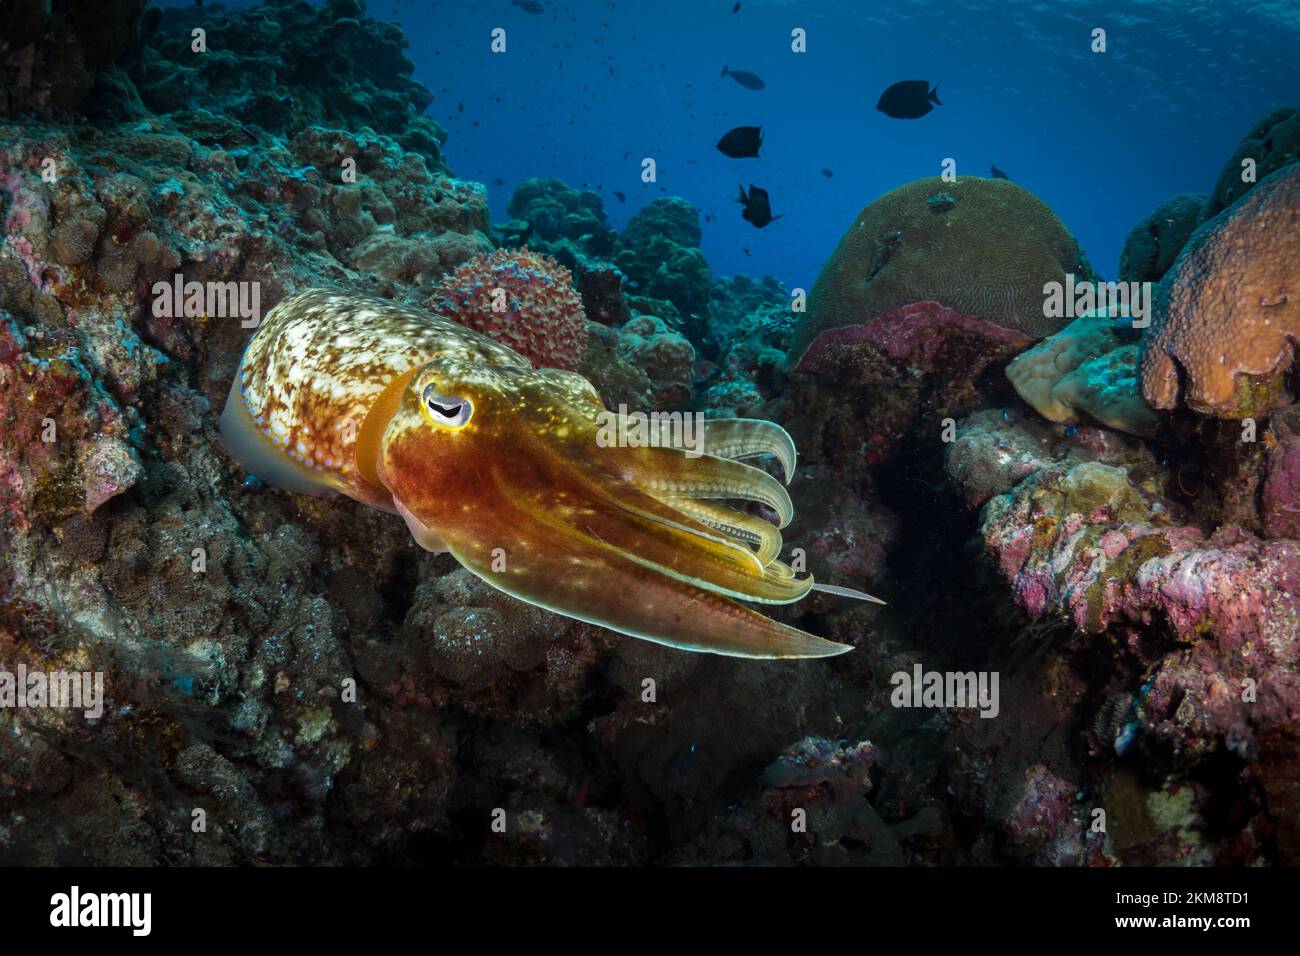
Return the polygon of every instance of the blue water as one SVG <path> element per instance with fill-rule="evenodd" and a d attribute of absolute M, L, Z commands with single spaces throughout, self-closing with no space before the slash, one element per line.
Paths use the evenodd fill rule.
<path fill-rule="evenodd" d="M 682 195 L 705 214 L 703 247 L 715 274 L 772 274 L 792 286 L 808 286 L 859 208 L 908 179 L 939 173 L 943 158 L 955 158 L 958 174 L 988 175 L 991 162 L 1045 200 L 1081 241 L 1095 267 L 1113 278 L 1124 238 L 1131 226 L 1175 192 L 1208 192 L 1240 137 L 1272 107 L 1300 104 L 1300 0 L 1044 0 L 828 0 L 799 3 L 745 0 L 735 15 L 732 0 L 539 0 L 546 12 L 535 16 L 505 0 L 370 0 L 369 15 L 403 23 L 418 78 L 437 94 L 429 113 L 448 129 L 447 156 L 456 175 L 488 183 L 494 222 L 502 222 L 513 186 L 530 176 L 554 177 L 599 191 L 616 228 L 655 195 Z M 889 119 L 874 109 L 881 90 L 900 78 L 939 81 L 942 106 L 915 122 Z M 730 160 L 713 148 L 720 135 L 735 125 L 763 125 L 766 140 L 760 160 Z M 734 200 L 739 182 L 768 188 L 779 221 L 760 231 L 744 221 Z M 760 74 L 767 88 L 755 93 L 720 75 L 723 64 Z M 806 29 L 808 52 L 791 53 L 790 30 Z M 490 31 L 506 29 L 507 53 L 490 52 Z M 642 184 L 641 159 L 657 161 L 658 182 Z M 1107 53 L 1090 52 L 1094 27 L 1107 30 Z"/>

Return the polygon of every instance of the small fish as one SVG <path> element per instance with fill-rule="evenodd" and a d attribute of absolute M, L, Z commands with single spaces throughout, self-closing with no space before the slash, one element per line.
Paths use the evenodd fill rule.
<path fill-rule="evenodd" d="M 1000 169 L 995 165 L 991 165 L 990 172 L 991 177 L 1010 181 L 1006 172 Z"/>
<path fill-rule="evenodd" d="M 529 222 L 525 222 L 523 229 L 512 228 L 503 236 L 503 240 L 513 246 L 524 246 L 532 236 L 534 231 L 534 225 Z"/>
<path fill-rule="evenodd" d="M 716 148 L 725 155 L 732 158 L 758 158 L 762 142 L 761 127 L 753 126 L 740 126 L 729 131 L 717 142 Z"/>
<path fill-rule="evenodd" d="M 512 0 L 512 5 L 520 8 L 527 13 L 534 15 L 538 15 L 545 12 L 545 7 L 536 0 Z"/>
<path fill-rule="evenodd" d="M 833 171 L 828 168 L 824 168 L 820 171 L 822 175 L 827 178 L 833 178 L 834 174 Z"/>
<path fill-rule="evenodd" d="M 943 105 L 937 95 L 938 85 L 931 91 L 927 80 L 909 80 L 898 82 L 887 88 L 882 94 L 877 105 L 878 110 L 893 118 L 902 119 L 917 119 L 929 113 L 935 105 Z"/>
<path fill-rule="evenodd" d="M 738 84 L 747 89 L 754 90 L 760 90 L 765 88 L 765 83 L 760 77 L 751 72 L 742 70 L 734 71 L 730 71 L 728 66 L 724 65 L 721 76 L 731 76 Z"/>
<path fill-rule="evenodd" d="M 620 191 L 614 191 L 613 194 L 618 200 L 621 204 L 626 201 L 626 197 L 624 193 Z"/>
<path fill-rule="evenodd" d="M 741 2 L 736 2 L 731 10 L 733 14 L 737 13 L 741 8 Z"/>
<path fill-rule="evenodd" d="M 694 382 L 697 385 L 702 385 L 716 378 L 720 373 L 721 369 L 717 364 L 710 361 L 701 359 L 695 362 L 693 366 Z"/>
<path fill-rule="evenodd" d="M 496 177 L 491 180 L 491 184 L 498 187 L 504 185 L 504 180 L 500 177 Z"/>
<path fill-rule="evenodd" d="M 743 186 L 741 186 L 738 200 L 744 207 L 742 218 L 761 229 L 781 216 L 772 216 L 769 196 L 768 192 L 764 189 L 751 184 L 747 195 Z"/>

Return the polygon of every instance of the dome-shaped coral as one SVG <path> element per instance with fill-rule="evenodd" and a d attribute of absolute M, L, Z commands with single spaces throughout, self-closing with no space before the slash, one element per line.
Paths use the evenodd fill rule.
<path fill-rule="evenodd" d="M 587 330 L 584 312 L 569 271 L 548 256 L 524 249 L 516 250 L 499 249 L 487 255 L 476 255 L 443 279 L 429 304 L 433 309 L 512 348 L 529 359 L 534 366 L 576 370 L 586 346 Z"/>
<path fill-rule="evenodd" d="M 1300 110 L 1288 106 L 1273 111 L 1259 121 L 1245 136 L 1223 168 L 1216 182 L 1213 192 L 1206 200 L 1199 221 L 1205 222 L 1217 215 L 1248 192 L 1254 184 L 1261 183 L 1269 175 L 1300 159 Z M 1247 159 L 1255 164 L 1253 179 L 1243 181 L 1243 163 Z"/>
<path fill-rule="evenodd" d="M 1152 326 L 1142 343 L 1141 391 L 1155 409 L 1173 409 L 1180 398 L 1180 369 L 1184 372 L 1183 400 L 1190 408 L 1221 417 L 1238 418 L 1263 414 L 1282 401 L 1282 377 L 1294 361 L 1294 342 L 1300 339 L 1300 164 L 1293 164 L 1266 178 L 1234 205 L 1198 229 L 1156 290 Z"/>
<path fill-rule="evenodd" d="M 1065 282 L 1066 272 L 1089 280 L 1093 276 L 1077 242 L 1048 206 L 1024 188 L 1005 180 L 963 177 L 952 183 L 930 176 L 894 189 L 867 206 L 842 238 L 810 293 L 807 312 L 797 330 L 790 355 L 798 357 L 822 330 L 867 322 L 879 315 L 919 301 L 932 300 L 957 311 L 1038 337 L 1055 332 L 1064 322 L 1044 316 L 1044 282 Z"/>

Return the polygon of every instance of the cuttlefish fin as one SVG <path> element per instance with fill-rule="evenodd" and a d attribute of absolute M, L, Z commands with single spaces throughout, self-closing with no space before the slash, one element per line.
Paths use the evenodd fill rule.
<path fill-rule="evenodd" d="M 220 420 L 219 431 L 225 446 L 247 471 L 269 484 L 295 493 L 322 496 L 337 494 L 344 490 L 336 476 L 315 471 L 297 462 L 271 440 L 255 422 L 249 412 L 241 390 L 241 374 L 236 374 Z"/>
<path fill-rule="evenodd" d="M 538 525 L 535 514 L 517 515 L 488 540 L 473 536 L 448 540 L 449 550 L 464 567 L 504 592 L 539 607 L 641 639 L 681 649 L 739 657 L 767 659 L 819 658 L 852 651 L 852 646 L 829 641 L 775 621 L 723 595 L 681 579 L 652 570 L 594 536 L 573 536 L 563 543 L 563 556 L 540 552 L 530 545 L 552 533 L 550 528 Z M 507 557 L 501 570 L 494 569 L 493 550 L 499 548 Z"/>

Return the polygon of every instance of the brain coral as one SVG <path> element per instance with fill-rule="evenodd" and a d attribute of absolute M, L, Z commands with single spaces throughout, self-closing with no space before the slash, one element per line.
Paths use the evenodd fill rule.
<path fill-rule="evenodd" d="M 1039 337 L 1057 330 L 1063 322 L 1044 316 L 1044 282 L 1064 282 L 1066 273 L 1093 278 L 1080 246 L 1047 205 L 1025 189 L 1006 180 L 963 177 L 954 182 L 931 177 L 913 181 L 880 197 L 860 213 L 827 262 L 811 292 L 807 311 L 796 331 L 790 355 L 799 357 L 820 331 L 847 325 L 865 323 L 878 315 L 918 301 L 933 300 L 952 309 Z"/>
<path fill-rule="evenodd" d="M 512 348 L 529 359 L 534 366 L 576 370 L 586 346 L 587 326 L 581 301 L 574 288 L 569 271 L 548 256 L 524 250 L 499 249 L 490 254 L 474 256 L 444 278 L 429 304 L 437 311 Z"/>
<path fill-rule="evenodd" d="M 1226 418 L 1242 418 L 1264 413 L 1284 400 L 1282 377 L 1292 364 L 1295 340 L 1300 339 L 1300 164 L 1293 164 L 1264 179 L 1232 207 L 1198 229 L 1156 290 L 1151 328 L 1142 343 L 1141 381 L 1144 398 L 1157 409 L 1171 409 L 1177 404 L 1181 387 L 1185 404 L 1198 411 Z"/>

